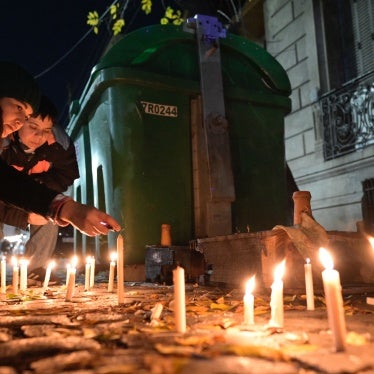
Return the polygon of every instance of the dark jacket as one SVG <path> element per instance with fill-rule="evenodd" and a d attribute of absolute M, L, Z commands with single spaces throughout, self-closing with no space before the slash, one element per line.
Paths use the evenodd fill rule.
<path fill-rule="evenodd" d="M 33 177 L 37 182 L 45 185 L 57 192 L 63 192 L 72 184 L 75 179 L 79 177 L 79 173 L 74 145 L 63 129 L 53 126 L 53 138 L 34 151 L 34 153 L 26 153 L 25 148 L 19 140 L 17 135 L 9 137 L 3 141 L 3 149 L 0 156 L 7 164 L 20 171 Z M 0 201 L 0 221 L 7 224 L 22 228 L 27 228 L 28 213 Z M 28 194 L 27 188 L 23 193 Z"/>
<path fill-rule="evenodd" d="M 44 185 L 35 181 L 29 176 L 18 171 L 6 164 L 6 162 L 0 158 L 0 199 L 3 201 L 30 212 L 34 212 L 41 215 L 46 216 L 49 214 L 49 210 L 52 202 L 58 193 L 57 191 L 50 189 Z"/>
<path fill-rule="evenodd" d="M 63 129 L 54 125 L 52 139 L 46 142 L 32 153 L 26 153 L 25 148 L 19 140 L 17 133 L 13 136 L 7 138 L 0 156 L 2 157 L 7 164 L 12 166 L 18 170 L 31 175 L 34 179 L 50 188 L 55 190 L 61 193 L 67 190 L 68 187 L 72 185 L 75 179 L 79 178 L 79 172 L 74 144 Z"/>

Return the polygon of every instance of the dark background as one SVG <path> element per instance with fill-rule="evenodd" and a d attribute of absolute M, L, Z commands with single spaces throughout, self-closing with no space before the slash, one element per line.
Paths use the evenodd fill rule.
<path fill-rule="evenodd" d="M 59 111 L 59 124 L 65 127 L 69 120 L 69 106 L 71 101 L 79 98 L 88 80 L 92 68 L 98 61 L 112 37 L 112 33 L 108 24 L 104 22 L 100 27 L 100 31 L 97 36 L 86 23 L 89 11 L 97 10 L 101 16 L 113 1 L 107 0 L 0 0 L 0 11 L 1 60 L 9 60 L 20 64 L 35 76 L 43 91 L 56 105 Z M 243 0 L 153 0 L 152 12 L 147 16 L 141 9 L 141 0 L 129 0 L 124 16 L 126 23 L 122 33 L 126 34 L 142 26 L 158 23 L 165 12 L 165 8 L 170 5 L 175 9 L 182 9 L 184 17 L 189 17 L 198 13 L 218 16 L 217 9 L 221 10 L 231 17 L 234 15 L 233 4 L 238 10 Z"/>
<path fill-rule="evenodd" d="M 110 29 L 106 23 L 102 24 L 98 35 L 94 34 L 86 23 L 88 11 L 97 10 L 100 16 L 112 2 L 108 0 L 23 0 L 19 1 L 9 0 L 1 0 L 0 7 L 1 60 L 13 61 L 21 65 L 34 75 L 45 94 L 51 98 L 58 108 L 59 112 L 59 124 L 65 127 L 69 120 L 68 112 L 71 100 L 78 99 L 89 77 L 91 70 L 101 56 L 112 36 Z M 123 29 L 125 33 L 145 25 L 158 23 L 164 12 L 161 2 L 154 0 L 154 7 L 151 15 L 145 15 L 141 8 L 141 0 L 130 0 L 125 16 L 126 25 Z"/>

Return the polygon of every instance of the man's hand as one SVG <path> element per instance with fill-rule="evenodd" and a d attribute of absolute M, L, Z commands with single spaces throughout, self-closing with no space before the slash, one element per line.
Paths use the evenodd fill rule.
<path fill-rule="evenodd" d="M 46 218 L 42 216 L 35 213 L 29 213 L 28 219 L 28 223 L 34 225 L 44 225 L 49 222 Z"/>
<path fill-rule="evenodd" d="M 117 231 L 121 230 L 120 224 L 111 216 L 99 210 L 94 207 L 79 203 L 73 200 L 67 200 L 62 206 L 59 213 L 59 219 L 69 223 L 83 233 L 89 236 L 94 236 L 102 234 L 107 235 L 110 230 Z"/>

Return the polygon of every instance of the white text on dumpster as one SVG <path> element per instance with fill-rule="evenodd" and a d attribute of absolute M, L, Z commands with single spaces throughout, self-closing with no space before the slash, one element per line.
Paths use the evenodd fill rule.
<path fill-rule="evenodd" d="M 142 106 L 145 113 L 152 115 L 164 116 L 171 117 L 177 117 L 178 115 L 178 110 L 177 106 L 166 105 L 155 103 L 147 102 L 145 101 L 141 101 Z"/>

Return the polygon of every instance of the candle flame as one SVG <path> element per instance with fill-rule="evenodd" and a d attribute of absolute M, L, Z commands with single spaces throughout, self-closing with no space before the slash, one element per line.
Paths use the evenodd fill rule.
<path fill-rule="evenodd" d="M 28 266 L 27 265 L 29 264 L 29 260 L 23 258 L 22 257 L 19 261 L 20 264 Z"/>
<path fill-rule="evenodd" d="M 370 244 L 374 250 L 374 238 L 370 236 L 369 238 L 368 236 L 368 239 L 370 243 Z"/>
<path fill-rule="evenodd" d="M 253 275 L 246 283 L 246 295 L 252 294 L 253 290 L 254 290 L 255 282 L 255 276 Z"/>
<path fill-rule="evenodd" d="M 319 252 L 319 256 L 323 266 L 327 269 L 329 270 L 333 269 L 334 265 L 332 257 L 326 249 L 322 247 L 320 247 Z"/>
<path fill-rule="evenodd" d="M 90 264 L 91 262 L 91 256 L 87 256 L 86 259 L 86 264 Z"/>
<path fill-rule="evenodd" d="M 17 257 L 13 256 L 11 258 L 11 262 L 13 266 L 17 266 L 18 264 L 18 262 Z"/>
<path fill-rule="evenodd" d="M 285 259 L 275 268 L 274 275 L 274 279 L 277 280 L 281 280 L 283 277 L 285 270 Z"/>
<path fill-rule="evenodd" d="M 56 262 L 53 260 L 49 262 L 48 267 L 48 268 L 52 268 L 51 269 L 55 267 L 56 266 Z"/>
<path fill-rule="evenodd" d="M 113 262 L 117 260 L 117 253 L 115 252 L 111 252 L 110 255 L 110 261 L 114 261 Z"/>
<path fill-rule="evenodd" d="M 75 255 L 74 255 L 71 262 L 72 266 L 72 267 L 76 267 L 78 262 L 78 257 Z"/>
<path fill-rule="evenodd" d="M 310 262 L 310 258 L 306 258 L 306 263 L 309 264 L 310 264 L 311 260 Z"/>

